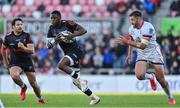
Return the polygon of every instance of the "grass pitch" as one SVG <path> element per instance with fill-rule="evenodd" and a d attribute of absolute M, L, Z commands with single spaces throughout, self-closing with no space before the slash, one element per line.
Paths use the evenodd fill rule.
<path fill-rule="evenodd" d="M 46 99 L 46 104 L 44 105 L 40 105 L 37 100 L 37 99 L 34 94 L 27 94 L 27 97 L 25 101 L 20 101 L 19 98 L 19 94 L 0 94 L 0 98 L 3 103 L 5 108 L 8 107 L 52 107 L 84 107 L 82 108 L 89 107 L 112 107 L 117 108 L 122 107 L 126 108 L 135 107 L 146 107 L 152 108 L 152 107 L 156 108 L 163 107 L 169 107 L 169 108 L 173 107 L 180 108 L 180 94 L 175 94 L 174 96 L 176 100 L 176 105 L 172 106 L 169 105 L 166 96 L 163 94 L 99 94 L 100 98 L 101 96 L 101 101 L 98 105 L 92 106 L 89 105 L 90 99 L 86 96 L 82 94 L 60 94 L 56 93 L 58 94 L 43 94 L 45 101 Z"/>

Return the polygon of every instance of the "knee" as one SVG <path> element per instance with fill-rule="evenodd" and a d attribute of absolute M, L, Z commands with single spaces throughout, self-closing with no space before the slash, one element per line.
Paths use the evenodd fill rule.
<path fill-rule="evenodd" d="M 136 77 L 138 80 L 144 80 L 144 74 L 137 74 Z"/>
<path fill-rule="evenodd" d="M 12 78 L 12 79 L 16 79 L 19 78 L 19 74 L 12 73 L 10 74 Z"/>
<path fill-rule="evenodd" d="M 61 71 L 63 67 L 63 66 L 60 62 L 58 65 L 58 67 Z"/>
<path fill-rule="evenodd" d="M 59 62 L 58 67 L 60 70 L 65 70 L 63 69 L 67 66 L 65 64 L 61 63 L 60 64 Z"/>

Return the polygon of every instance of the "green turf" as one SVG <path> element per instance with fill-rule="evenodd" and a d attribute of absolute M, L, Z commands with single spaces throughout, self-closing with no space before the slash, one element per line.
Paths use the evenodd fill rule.
<path fill-rule="evenodd" d="M 43 105 L 38 104 L 36 97 L 32 94 L 28 94 L 27 97 L 28 98 L 24 101 L 23 102 L 19 100 L 19 98 L 18 94 L 0 94 L 0 98 L 2 101 L 5 107 L 91 107 L 93 106 L 89 106 L 89 98 L 84 95 L 78 94 L 77 95 L 71 94 L 44 94 L 44 97 L 46 101 L 46 103 L 47 104 Z M 151 107 L 149 108 L 154 107 L 158 108 L 161 107 L 175 107 L 180 108 L 180 95 L 175 95 L 176 103 L 176 105 L 174 106 L 169 106 L 166 98 L 165 95 L 158 95 L 150 94 L 146 95 L 142 94 L 113 94 L 105 95 L 101 94 L 100 96 L 101 98 L 101 102 L 97 105 L 92 107 Z"/>

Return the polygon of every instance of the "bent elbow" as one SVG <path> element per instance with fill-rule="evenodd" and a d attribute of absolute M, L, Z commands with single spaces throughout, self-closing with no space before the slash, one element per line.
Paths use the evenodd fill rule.
<path fill-rule="evenodd" d="M 85 29 L 84 28 L 82 33 L 84 34 L 87 33 L 87 30 Z"/>

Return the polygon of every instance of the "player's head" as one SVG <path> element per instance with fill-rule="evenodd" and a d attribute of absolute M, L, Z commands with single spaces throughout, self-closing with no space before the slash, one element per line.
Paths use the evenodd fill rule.
<path fill-rule="evenodd" d="M 56 27 L 57 23 L 58 25 L 61 19 L 61 13 L 58 11 L 56 10 L 51 13 L 51 17 L 52 25 L 55 25 Z"/>
<path fill-rule="evenodd" d="M 142 13 L 140 11 L 136 10 L 132 12 L 129 14 L 131 24 L 135 27 L 138 27 L 140 20 L 142 20 Z"/>
<path fill-rule="evenodd" d="M 23 28 L 23 20 L 20 18 L 14 18 L 11 24 L 12 26 L 13 31 L 18 32 L 18 33 L 22 32 Z"/>

